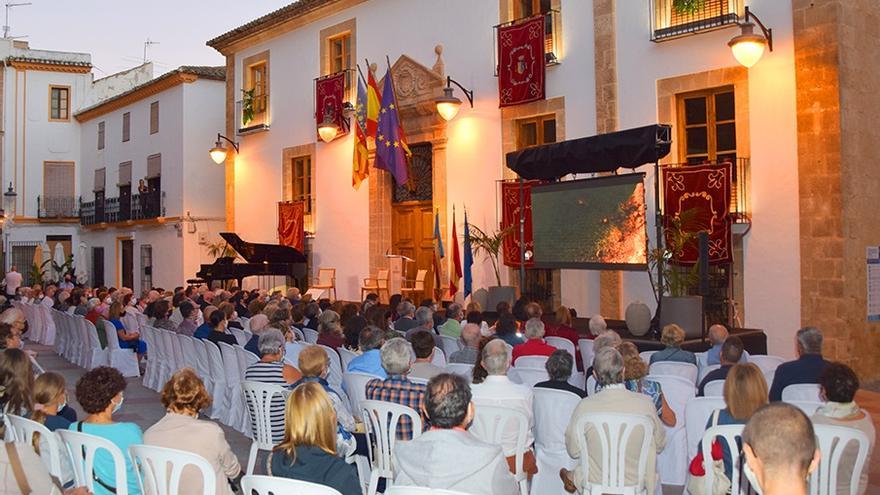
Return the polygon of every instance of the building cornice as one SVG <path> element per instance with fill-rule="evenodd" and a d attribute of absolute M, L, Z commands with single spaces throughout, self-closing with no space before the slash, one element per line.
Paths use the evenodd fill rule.
<path fill-rule="evenodd" d="M 46 59 L 33 59 L 18 57 L 9 57 L 6 61 L 8 66 L 20 70 L 26 70 L 85 74 L 91 72 L 91 63 L 69 62 L 54 61 Z"/>

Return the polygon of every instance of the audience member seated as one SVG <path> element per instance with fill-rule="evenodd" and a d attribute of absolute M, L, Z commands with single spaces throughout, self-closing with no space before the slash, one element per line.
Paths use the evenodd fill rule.
<path fill-rule="evenodd" d="M 302 385 L 294 389 L 287 401 L 285 422 L 283 418 L 280 424 L 285 425 L 283 439 L 274 449 L 268 459 L 266 469 L 270 475 L 304 481 L 328 486 L 344 494 L 362 494 L 362 489 L 355 466 L 347 463 L 337 456 L 336 441 L 337 422 L 336 413 L 328 395 L 319 383 L 310 382 Z"/>
<path fill-rule="evenodd" d="M 155 318 L 152 326 L 156 328 L 172 331 L 176 331 L 177 326 L 169 318 L 170 306 L 169 302 L 161 298 L 160 300 L 156 301 L 153 307 L 153 314 Z"/>
<path fill-rule="evenodd" d="M 358 346 L 358 340 L 360 332 L 366 327 L 368 323 L 366 317 L 359 315 L 355 315 L 344 324 L 343 331 L 345 342 L 344 348 L 351 350 L 357 350 Z"/>
<path fill-rule="evenodd" d="M 260 313 L 251 317 L 249 321 L 249 329 L 252 334 L 250 338 L 244 347 L 247 350 L 258 356 L 260 355 L 258 341 L 259 341 L 259 337 L 263 331 L 268 325 L 268 319 L 265 314 Z"/>
<path fill-rule="evenodd" d="M 4 448 L 0 449 L 0 472 L 5 473 L 0 480 L 0 490 L 6 495 L 44 494 L 49 495 L 87 495 L 93 495 L 86 487 L 80 487 L 63 490 L 55 483 L 46 466 L 33 447 L 24 443 L 7 442 Z M 14 469 L 20 469 L 21 481 L 27 484 L 20 485 L 14 474 Z M 6 435 L 5 425 L 0 424 L 0 435 Z"/>
<path fill-rule="evenodd" d="M 579 333 L 572 326 L 573 317 L 570 309 L 565 306 L 560 306 L 555 313 L 555 325 L 545 325 L 545 337 L 558 337 L 566 339 L 572 342 L 576 351 L 575 354 L 576 365 L 578 370 L 583 370 L 580 353 L 578 351 L 578 339 L 587 337 L 581 337 Z M 590 339 L 594 336 L 589 336 Z"/>
<path fill-rule="evenodd" d="M 259 338 L 258 343 L 261 358 L 258 362 L 251 365 L 245 370 L 245 380 L 278 385 L 285 387 L 292 385 L 302 378 L 301 373 L 295 368 L 284 362 L 285 337 L 278 329 L 265 329 Z M 277 396 L 272 399 L 271 411 L 273 438 L 276 442 L 280 440 L 283 434 L 284 408 L 284 399 Z"/>
<path fill-rule="evenodd" d="M 505 495 L 514 493 L 518 490 L 500 446 L 482 442 L 466 430 L 474 418 L 474 405 L 470 388 L 465 378 L 452 374 L 441 374 L 431 379 L 426 388 L 424 403 L 424 414 L 430 422 L 431 428 L 419 437 L 408 442 L 397 443 L 394 450 L 395 486 L 429 486 L 433 488 L 459 491 L 476 495 Z"/>
<path fill-rule="evenodd" d="M 327 310 L 322 313 L 319 318 L 319 336 L 317 340 L 317 344 L 325 345 L 333 349 L 345 346 L 345 340 L 342 329 L 340 315 L 333 310 Z"/>
<path fill-rule="evenodd" d="M 107 439 L 117 446 L 124 454 L 126 465 L 127 488 L 130 495 L 137 495 L 141 494 L 130 458 L 126 455 L 129 446 L 143 443 L 143 436 L 140 427 L 134 423 L 122 422 L 115 422 L 112 417 L 122 407 L 126 382 L 120 372 L 113 368 L 101 366 L 93 369 L 81 376 L 76 385 L 75 392 L 77 400 L 87 415 L 84 421 L 74 423 L 69 426 L 70 430 L 79 431 Z M 115 465 L 109 453 L 99 451 L 95 454 L 93 473 L 95 495 L 110 495 L 116 493 Z"/>
<path fill-rule="evenodd" d="M 648 371 L 648 366 L 640 357 L 637 347 L 632 342 L 624 341 L 617 345 L 617 349 L 621 354 L 624 361 L 625 371 L 624 384 L 628 390 L 646 395 L 652 400 L 661 422 L 670 427 L 675 426 L 677 419 L 675 413 L 669 406 L 665 399 L 660 382 L 647 379 Z"/>
<path fill-rule="evenodd" d="M 809 418 L 798 408 L 788 404 L 778 403 L 765 406 L 756 412 L 745 426 L 742 437 L 744 456 L 749 469 L 745 469 L 746 475 L 755 486 L 765 495 L 807 495 L 807 478 L 819 465 L 820 456 L 813 426 Z"/>
<path fill-rule="evenodd" d="M 404 338 L 392 338 L 381 346 L 381 363 L 387 375 L 386 379 L 374 379 L 369 381 L 366 386 L 366 399 L 392 402 L 411 408 L 417 412 L 423 411 L 423 399 L 426 385 L 414 383 L 406 378 L 413 364 L 413 354 L 411 345 Z M 411 440 L 413 433 L 412 421 L 406 417 L 401 417 L 397 429 L 397 439 L 402 440 Z"/>
<path fill-rule="evenodd" d="M 675 324 L 669 324 L 663 327 L 661 335 L 661 342 L 666 348 L 651 355 L 650 362 L 652 364 L 663 361 L 682 362 L 697 365 L 695 353 L 681 349 L 681 346 L 685 339 L 685 332 L 681 327 Z"/>
<path fill-rule="evenodd" d="M 593 347 L 594 357 L 602 349 L 608 347 L 618 348 L 622 340 L 618 333 L 612 330 L 606 330 L 595 337 Z M 586 376 L 588 377 L 593 375 L 593 368 L 592 363 L 586 372 Z"/>
<path fill-rule="evenodd" d="M 355 431 L 355 421 L 347 403 L 338 392 L 331 387 L 327 380 L 329 372 L 329 358 L 324 349 L 316 346 L 308 346 L 299 353 L 298 364 L 302 378 L 293 384 L 291 388 L 295 388 L 303 383 L 316 382 L 327 392 L 336 412 L 338 423 L 346 433 Z M 350 439 L 350 434 L 345 437 Z"/>
<path fill-rule="evenodd" d="M 33 410 L 34 373 L 28 356 L 22 349 L 6 349 L 0 355 L 0 387 L 2 387 L 4 408 L 2 413 L 24 416 L 28 416 Z"/>
<path fill-rule="evenodd" d="M 87 303 L 87 311 L 84 318 L 92 323 L 97 326 L 96 322 L 101 316 L 100 312 L 98 309 L 101 303 L 98 298 L 90 298 Z"/>
<path fill-rule="evenodd" d="M 427 331 L 419 331 L 412 334 L 411 341 L 412 347 L 415 354 L 415 360 L 409 373 L 409 377 L 419 378 L 428 380 L 439 374 L 443 373 L 444 369 L 433 364 L 432 362 L 435 350 L 434 343 L 434 337 Z"/>
<path fill-rule="evenodd" d="M 723 325 L 719 324 L 713 324 L 708 331 L 708 336 L 712 346 L 706 353 L 707 365 L 717 365 L 721 364 L 721 357 L 722 347 L 729 335 L 727 328 Z M 744 363 L 748 362 L 747 355 L 743 354 L 740 362 Z"/>
<path fill-rule="evenodd" d="M 558 349 L 546 343 L 543 338 L 545 333 L 545 325 L 540 319 L 535 317 L 526 321 L 524 331 L 527 341 L 514 347 L 512 353 L 512 362 L 515 367 L 518 358 L 524 356 L 550 356 Z"/>
<path fill-rule="evenodd" d="M 743 354 L 744 348 L 742 340 L 735 336 L 726 338 L 722 345 L 720 357 L 720 368 L 710 371 L 699 384 L 698 392 L 697 396 L 704 396 L 705 387 L 709 382 L 719 380 L 725 380 L 731 368 L 738 363 Z"/>
<path fill-rule="evenodd" d="M 137 331 L 129 333 L 124 326 L 121 320 L 123 309 L 123 304 L 119 301 L 111 303 L 108 314 L 108 321 L 115 327 L 120 348 L 125 349 L 133 349 L 138 355 L 139 360 L 146 353 L 147 347 L 144 341 L 139 339 L 140 335 Z"/>
<path fill-rule="evenodd" d="M 606 321 L 601 315 L 597 314 L 592 316 L 589 320 L 588 324 L 589 334 L 585 336 L 585 338 L 594 339 L 608 330 Z"/>
<path fill-rule="evenodd" d="M 237 340 L 234 335 L 228 334 L 226 332 L 226 327 L 227 321 L 223 312 L 218 309 L 218 310 L 211 313 L 211 317 L 208 321 L 212 330 L 207 337 L 208 340 L 216 344 L 220 342 L 224 342 L 230 345 L 237 345 Z"/>
<path fill-rule="evenodd" d="M 207 305 L 202 311 L 204 322 L 198 326 L 193 335 L 194 338 L 201 339 L 207 339 L 210 335 L 213 330 L 210 323 L 210 319 L 212 314 L 218 310 L 215 306 Z"/>
<path fill-rule="evenodd" d="M 161 400 L 167 414 L 144 432 L 144 444 L 187 451 L 204 457 L 212 466 L 216 480 L 216 495 L 233 495 L 227 479 L 236 479 L 241 472 L 241 467 L 227 440 L 221 427 L 214 422 L 198 419 L 200 411 L 210 406 L 211 398 L 202 381 L 191 368 L 185 368 L 176 372 L 165 384 L 161 393 Z M 180 478 L 179 493 L 203 493 L 202 477 L 193 471 L 185 470 Z"/>
<path fill-rule="evenodd" d="M 624 384 L 624 363 L 621 354 L 612 347 L 605 347 L 595 354 L 593 368 L 600 391 L 582 400 L 576 408 L 570 421 L 565 434 L 566 449 L 572 458 L 577 459 L 582 455 L 589 455 L 591 466 L 589 483 L 600 483 L 602 478 L 602 453 L 601 440 L 591 425 L 586 428 L 586 441 L 588 452 L 582 452 L 577 437 L 583 433 L 577 430 L 577 422 L 584 416 L 593 413 L 634 414 L 650 419 L 653 424 L 653 446 L 656 453 L 661 452 L 665 446 L 666 432 L 659 420 L 652 400 L 643 394 L 627 390 Z M 641 446 L 641 432 L 637 431 L 632 436 L 625 450 L 626 466 L 625 483 L 631 485 L 637 484 L 637 470 Z M 579 464 L 572 472 L 564 468 L 559 471 L 566 492 L 572 493 L 584 487 L 584 475 Z M 647 457 L 646 493 L 654 494 L 657 481 L 656 468 L 656 457 L 652 451 Z"/>
<path fill-rule="evenodd" d="M 405 336 L 406 340 L 411 341 L 412 335 L 418 332 L 425 331 L 429 333 L 434 340 L 434 345 L 442 348 L 442 343 L 440 337 L 436 333 L 434 329 L 434 312 L 430 307 L 424 306 L 420 306 L 415 312 L 415 321 L 417 325 L 405 332 Z"/>
<path fill-rule="evenodd" d="M 582 398 L 586 397 L 585 391 L 568 383 L 568 379 L 571 377 L 574 360 L 569 352 L 561 349 L 557 349 L 550 356 L 545 364 L 545 367 L 549 376 L 549 380 L 535 384 L 535 387 L 561 390 L 573 393 Z"/>
<path fill-rule="evenodd" d="M 347 370 L 349 372 L 361 372 L 377 376 L 383 379 L 387 377 L 386 373 L 382 365 L 380 350 L 386 340 L 384 338 L 385 332 L 374 326 L 368 326 L 361 331 L 359 338 L 359 348 L 362 354 L 350 361 Z"/>
<path fill-rule="evenodd" d="M 304 328 L 309 328 L 317 331 L 319 323 L 318 317 L 320 317 L 321 309 L 318 303 L 314 302 L 309 302 L 306 306 L 304 310 L 304 319 L 302 324 Z"/>
<path fill-rule="evenodd" d="M 243 330 L 243 326 L 239 320 L 235 310 L 235 305 L 227 301 L 225 301 L 218 306 L 218 310 L 223 312 L 225 317 L 227 321 L 227 327 L 236 329 Z"/>
<path fill-rule="evenodd" d="M 481 357 L 481 364 L 487 375 L 478 383 L 475 375 L 474 385 L 472 385 L 473 401 L 476 407 L 487 406 L 495 406 L 520 411 L 528 418 L 528 429 L 526 445 L 531 446 L 534 441 L 533 435 L 534 419 L 532 406 L 533 402 L 533 394 L 530 387 L 512 382 L 507 375 L 510 364 L 510 360 L 504 340 L 492 339 L 483 346 Z M 515 473 L 515 463 L 517 428 L 515 424 L 509 423 L 503 435 L 502 442 L 502 448 L 507 459 L 509 470 Z M 529 478 L 538 471 L 533 450 L 529 449 L 524 456 L 523 467 Z"/>
<path fill-rule="evenodd" d="M 480 327 L 475 323 L 468 323 L 463 326 L 461 336 L 463 347 L 459 350 L 452 353 L 448 358 L 448 363 L 474 364 L 478 361 L 479 353 L 478 348 L 481 335 Z"/>
<path fill-rule="evenodd" d="M 169 319 L 175 326 L 179 326 L 184 318 L 180 309 L 180 304 L 186 300 L 185 294 L 183 290 L 178 290 L 180 291 L 176 291 L 172 297 L 171 302 L 172 310 Z"/>
<path fill-rule="evenodd" d="M 761 370 L 754 364 L 733 365 L 728 374 L 724 386 L 724 396 L 726 408 L 714 411 L 707 422 L 706 429 L 718 425 L 736 425 L 745 424 L 759 408 L 767 404 L 767 386 Z M 725 473 L 729 480 L 732 475 L 732 458 L 728 447 L 725 442 L 720 442 Z M 706 453 L 701 451 L 691 463 L 690 472 L 692 476 L 704 476 L 703 457 Z"/>
<path fill-rule="evenodd" d="M 0 323 L 0 350 L 11 349 L 20 349 L 22 344 L 20 331 L 13 328 L 13 326 L 5 323 Z"/>
<path fill-rule="evenodd" d="M 30 416 L 31 419 L 46 426 L 51 431 L 62 429 L 68 429 L 72 421 L 60 415 L 59 411 L 67 405 L 66 383 L 63 376 L 54 372 L 46 372 L 36 378 L 33 385 L 33 412 Z M 73 410 L 74 418 L 77 414 Z"/>
<path fill-rule="evenodd" d="M 440 334 L 456 338 L 460 337 L 462 329 L 461 321 L 462 313 L 462 308 L 461 304 L 455 303 L 451 303 L 446 309 L 446 321 L 437 328 Z"/>
<path fill-rule="evenodd" d="M 402 301 L 397 307 L 397 313 L 399 316 L 394 322 L 393 329 L 399 332 L 405 333 L 414 327 L 419 326 L 414 317 L 414 314 L 416 310 L 415 306 L 409 301 Z"/>
<path fill-rule="evenodd" d="M 782 401 L 782 392 L 786 386 L 794 384 L 818 384 L 820 376 L 829 362 L 822 357 L 823 343 L 823 333 L 816 327 L 807 327 L 799 330 L 796 335 L 796 348 L 798 359 L 781 364 L 776 370 L 770 391 L 770 401 Z"/>
<path fill-rule="evenodd" d="M 499 314 L 497 322 L 496 320 L 494 335 L 508 344 L 514 347 L 521 344 L 525 343 L 525 339 L 518 333 L 518 327 L 516 319 L 510 312 L 504 312 Z"/>
<path fill-rule="evenodd" d="M 183 301 L 178 308 L 183 319 L 176 329 L 177 333 L 192 337 L 194 334 L 198 326 L 196 322 L 198 317 L 198 312 L 194 304 L 189 301 Z"/>
<path fill-rule="evenodd" d="M 869 441 L 868 456 L 861 475 L 857 493 L 861 495 L 867 493 L 868 474 L 871 466 L 871 457 L 875 443 L 876 435 L 872 417 L 853 400 L 859 387 L 859 379 L 852 369 L 845 364 L 834 362 L 829 362 L 820 376 L 821 396 L 826 401 L 814 414 L 811 421 L 815 424 L 825 424 L 857 429 L 866 434 Z M 858 452 L 855 444 L 844 447 L 837 475 L 836 493 L 850 493 L 850 482 L 852 475 L 852 468 Z"/>

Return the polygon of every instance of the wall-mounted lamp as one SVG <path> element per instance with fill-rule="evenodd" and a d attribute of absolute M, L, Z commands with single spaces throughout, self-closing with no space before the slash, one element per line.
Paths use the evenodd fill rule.
<path fill-rule="evenodd" d="M 332 141 L 338 136 L 340 132 L 347 133 L 350 128 L 350 118 L 354 111 L 354 107 L 350 102 L 343 103 L 342 129 L 336 122 L 334 109 L 329 105 L 325 111 L 323 121 L 318 125 L 317 130 L 320 137 L 323 142 L 328 143 Z"/>
<path fill-rule="evenodd" d="M 443 90 L 444 92 L 443 96 L 436 98 L 435 103 L 437 110 L 440 115 L 445 121 L 449 121 L 455 118 L 461 105 L 462 101 L 458 98 L 454 96 L 454 89 L 451 85 L 453 83 L 460 88 L 467 98 L 472 109 L 473 107 L 473 91 L 468 90 L 455 80 L 448 76 L 446 86 Z"/>
<path fill-rule="evenodd" d="M 740 25 L 742 32 L 730 40 L 728 44 L 731 48 L 734 56 L 740 64 L 748 68 L 753 66 L 761 59 L 766 45 L 772 53 L 773 48 L 772 39 L 772 29 L 768 29 L 757 16 L 750 11 L 749 7 L 745 7 L 745 13 L 744 20 Z M 754 32 L 755 22 L 760 28 L 763 34 L 757 34 Z M 751 20 L 755 20 L 754 24 Z"/>
<path fill-rule="evenodd" d="M 214 147 L 209 150 L 209 153 L 213 161 L 217 164 L 221 164 L 226 160 L 227 154 L 227 149 L 224 145 L 222 140 L 229 142 L 237 154 L 239 151 L 239 144 L 225 136 L 218 133 L 216 142 Z"/>

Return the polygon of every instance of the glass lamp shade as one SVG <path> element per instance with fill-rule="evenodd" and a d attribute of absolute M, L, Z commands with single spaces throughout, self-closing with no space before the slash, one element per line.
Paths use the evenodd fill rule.
<path fill-rule="evenodd" d="M 338 134 L 339 130 L 338 126 L 335 123 L 326 121 L 318 126 L 318 133 L 322 141 L 328 143 L 335 139 Z"/>
<path fill-rule="evenodd" d="M 222 164 L 226 159 L 227 154 L 227 150 L 218 143 L 215 147 L 211 148 L 209 152 L 212 160 L 217 164 Z"/>
<path fill-rule="evenodd" d="M 767 45 L 767 39 L 762 35 L 753 33 L 754 24 L 750 23 L 746 23 L 742 25 L 742 33 L 729 41 L 728 45 L 730 46 L 734 56 L 741 65 L 750 68 L 756 64 L 761 58 Z"/>
<path fill-rule="evenodd" d="M 435 104 L 438 112 L 445 121 L 450 121 L 455 118 L 461 105 L 462 101 L 453 95 L 453 88 L 449 87 L 444 88 L 444 95 L 435 99 Z"/>

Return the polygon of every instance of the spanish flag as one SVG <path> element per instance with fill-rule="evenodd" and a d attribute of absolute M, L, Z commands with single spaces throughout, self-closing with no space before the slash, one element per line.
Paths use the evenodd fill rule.
<path fill-rule="evenodd" d="M 366 137 L 376 139 L 376 134 L 378 126 L 378 119 L 381 106 L 381 101 L 380 92 L 375 78 L 373 69 L 368 65 L 368 77 L 366 103 Z"/>

